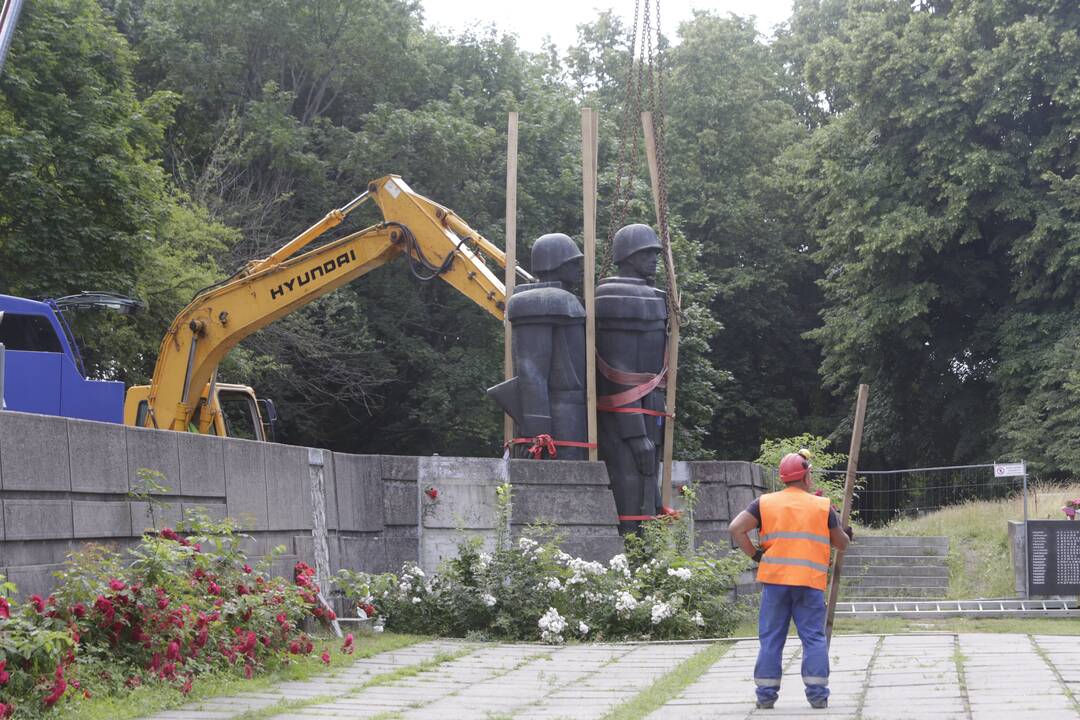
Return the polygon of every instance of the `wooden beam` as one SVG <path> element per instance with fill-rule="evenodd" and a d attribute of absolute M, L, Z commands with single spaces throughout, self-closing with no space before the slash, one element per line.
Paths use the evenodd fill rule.
<path fill-rule="evenodd" d="M 510 112 L 508 118 L 505 223 L 506 238 L 505 243 L 505 299 L 508 304 L 516 284 L 517 251 L 516 242 L 518 138 L 518 112 Z M 504 372 L 506 380 L 514 376 L 512 357 L 512 328 L 507 314 L 504 320 Z M 514 439 L 513 419 L 508 414 L 504 414 L 504 442 L 508 443 Z"/>
<path fill-rule="evenodd" d="M 583 237 L 584 247 L 584 297 L 586 320 L 586 374 L 588 442 L 594 446 L 589 449 L 589 461 L 598 461 L 598 451 L 596 447 L 598 436 L 596 402 L 596 377 L 595 294 L 595 261 L 597 194 L 597 141 L 598 113 L 590 108 L 581 108 L 584 229 Z"/>
<path fill-rule="evenodd" d="M 667 343 L 668 370 L 665 406 L 664 443 L 662 461 L 662 475 L 661 490 L 662 504 L 666 507 L 672 507 L 673 453 L 680 329 L 678 314 L 673 314 L 669 319 L 669 327 Z M 651 112 L 642 112 L 642 121 L 646 152 L 649 167 L 655 214 L 658 226 L 661 222 L 660 191 L 660 183 L 656 144 L 655 129 Z M 668 289 L 675 308 L 681 307 L 681 303 L 669 239 L 664 237 L 664 260 Z M 665 228 L 660 227 L 660 233 L 665 232 Z"/>
<path fill-rule="evenodd" d="M 861 445 L 868 394 L 868 385 L 859 384 L 851 442 L 849 453 L 842 511 L 840 521 L 841 528 L 849 526 L 850 521 L 851 507 Z M 844 555 L 844 551 L 837 551 L 833 562 L 826 623 L 826 631 L 827 641 L 831 641 L 836 606 L 837 602 Z"/>

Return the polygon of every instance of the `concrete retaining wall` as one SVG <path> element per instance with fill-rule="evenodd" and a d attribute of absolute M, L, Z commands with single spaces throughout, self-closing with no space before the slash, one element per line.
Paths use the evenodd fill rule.
<path fill-rule="evenodd" d="M 0 571 L 19 586 L 21 594 L 47 593 L 66 556 L 91 541 L 121 549 L 133 545 L 145 530 L 175 525 L 186 511 L 198 507 L 215 517 L 239 519 L 252 537 L 246 551 L 258 558 L 280 544 L 287 549 L 273 570 L 286 576 L 297 559 L 314 563 L 311 485 L 308 448 L 151 430 L 22 413 L 0 412 Z M 495 487 L 508 480 L 515 488 L 510 532 L 517 534 L 536 521 L 553 524 L 564 537 L 566 551 L 591 559 L 606 560 L 622 550 L 613 501 L 603 463 L 391 456 L 324 453 L 325 508 L 330 567 L 387 573 L 411 560 L 430 570 L 453 551 L 461 530 L 481 535 L 490 544 L 495 538 Z M 761 467 L 732 461 L 676 463 L 674 484 L 699 483 L 695 526 L 699 540 L 728 545 L 727 522 L 764 489 Z M 139 496 L 146 470 L 157 473 L 168 490 L 152 493 L 154 504 Z M 438 498 L 427 497 L 426 489 L 435 488 Z"/>

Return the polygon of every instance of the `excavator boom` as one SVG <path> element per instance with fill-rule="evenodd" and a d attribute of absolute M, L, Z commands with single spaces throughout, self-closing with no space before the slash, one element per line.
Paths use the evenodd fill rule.
<path fill-rule="evenodd" d="M 425 279 L 442 278 L 497 319 L 503 318 L 506 303 L 504 284 L 486 264 L 486 258 L 505 268 L 505 254 L 451 211 L 412 191 L 399 176 L 389 175 L 369 184 L 367 191 L 342 208 L 330 211 L 324 218 L 265 259 L 252 262 L 231 279 L 198 295 L 174 320 L 162 342 L 150 387 L 130 389 L 124 422 L 165 429 L 211 431 L 217 411 L 214 392 L 207 392 L 221 360 L 241 340 L 285 315 L 402 255 L 406 257 L 415 276 Z M 385 221 L 298 255 L 310 243 L 342 222 L 352 211 L 370 199 L 379 207 Z M 137 419 L 133 398 L 147 403 Z M 525 280 L 533 280 L 525 271 L 515 269 Z"/>

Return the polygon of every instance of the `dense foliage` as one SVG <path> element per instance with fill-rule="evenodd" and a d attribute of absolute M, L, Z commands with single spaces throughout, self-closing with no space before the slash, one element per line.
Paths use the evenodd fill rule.
<path fill-rule="evenodd" d="M 665 55 L 671 214 L 688 315 L 680 377 L 679 452 L 683 457 L 753 458 L 763 438 L 812 434 L 843 439 L 856 383 L 872 385 L 863 462 L 895 467 L 1024 457 L 1041 473 L 1066 473 L 1080 448 L 1080 275 L 1077 271 L 1080 199 L 1076 176 L 1080 8 L 1051 0 L 799 0 L 787 25 L 768 43 L 743 19 L 700 12 L 671 35 Z M 78 325 L 96 375 L 145 382 L 165 326 L 196 290 L 282 243 L 381 175 L 395 172 L 501 244 L 506 111 L 522 113 L 518 227 L 523 252 L 544 231 L 578 233 L 581 223 L 579 105 L 592 104 L 601 112 L 601 228 L 610 211 L 628 64 L 628 29 L 610 12 L 579 29 L 579 42 L 568 51 L 525 52 L 509 37 L 486 31 L 452 38 L 424 28 L 421 4 L 408 0 L 233 1 L 209 0 L 39 0 L 26 7 L 0 80 L 0 292 L 56 295 L 88 288 L 132 291 L 149 301 L 150 312 L 134 319 L 91 317 Z M 281 406 L 286 440 L 360 452 L 489 454 L 497 451 L 500 417 L 482 391 L 500 379 L 501 328 L 445 285 L 416 283 L 402 267 L 387 267 L 276 323 L 235 350 L 221 377 L 251 383 Z M 644 168 L 636 168 L 631 215 L 652 220 Z"/>
<path fill-rule="evenodd" d="M 462 537 L 457 554 L 430 577 L 414 564 L 407 564 L 400 572 L 377 575 L 341 570 L 337 584 L 360 614 L 382 628 L 447 636 L 473 636 L 509 640 L 538 640 L 557 644 L 568 640 L 685 639 L 728 635 L 740 618 L 732 594 L 738 573 L 749 566 L 745 558 L 705 546 L 690 550 L 687 519 L 646 522 L 642 535 L 626 538 L 626 553 L 615 556 L 606 564 L 574 557 L 559 548 L 559 538 L 546 537 L 540 528 L 535 539 L 527 533 L 512 543 L 507 533 L 499 537 L 492 552 L 483 551 L 479 538 Z M 499 527 L 509 527 L 510 485 L 499 487 Z"/>
<path fill-rule="evenodd" d="M 288 662 L 289 656 L 311 654 L 315 645 L 303 628 L 315 618 L 333 619 L 333 613 L 319 606 L 310 567 L 298 563 L 294 583 L 267 573 L 275 552 L 252 568 L 239 546 L 245 536 L 238 534 L 230 521 L 215 522 L 196 512 L 185 525 L 145 536 L 125 557 L 111 549 L 92 545 L 72 555 L 59 577 L 57 589 L 47 599 L 34 594 L 27 603 L 15 603 L 16 588 L 9 582 L 0 587 L 0 716 L 33 717 L 43 710 L 102 694 L 116 695 L 147 683 L 166 683 L 186 694 L 202 674 L 230 671 L 248 677 Z"/>

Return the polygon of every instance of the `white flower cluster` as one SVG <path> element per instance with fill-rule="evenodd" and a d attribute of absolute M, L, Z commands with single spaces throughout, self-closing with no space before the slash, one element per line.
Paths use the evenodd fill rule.
<path fill-rule="evenodd" d="M 657 625 L 674 614 L 674 608 L 669 604 L 665 602 L 658 602 L 651 607 L 651 621 L 653 625 Z"/>
<path fill-rule="evenodd" d="M 580 620 L 578 628 L 579 634 L 584 637 L 588 635 L 590 628 L 585 622 L 581 621 Z"/>
<path fill-rule="evenodd" d="M 560 564 L 565 565 L 574 559 L 570 554 L 565 552 L 561 550 L 557 550 L 555 556 L 555 560 Z"/>
<path fill-rule="evenodd" d="M 700 611 L 697 611 L 691 618 L 692 622 L 699 627 L 704 627 L 705 621 Z"/>
<path fill-rule="evenodd" d="M 399 580 L 399 587 L 402 593 L 408 594 L 412 591 L 414 582 L 418 585 L 424 585 L 417 581 L 425 577 L 424 570 L 413 564 L 409 564 L 404 567 Z M 414 599 L 414 602 L 419 602 L 419 600 Z M 431 589 L 429 584 L 428 589 Z"/>
<path fill-rule="evenodd" d="M 521 537 L 518 541 L 518 547 L 521 552 L 526 555 L 534 555 L 538 553 L 540 548 L 539 543 L 527 537 Z"/>
<path fill-rule="evenodd" d="M 630 568 L 625 554 L 616 554 L 609 562 L 609 567 L 613 570 L 622 573 L 625 577 L 630 577 Z"/>
<path fill-rule="evenodd" d="M 478 556 L 476 565 L 478 569 L 482 571 L 487 569 L 489 567 L 492 560 L 492 555 L 485 552 L 481 552 Z"/>
<path fill-rule="evenodd" d="M 548 590 L 557 591 L 562 589 L 562 585 L 559 579 L 554 576 L 547 581 L 546 586 Z"/>
<path fill-rule="evenodd" d="M 572 558 L 569 563 L 568 567 L 573 571 L 573 576 L 567 580 L 566 585 L 572 585 L 581 584 L 586 582 L 588 576 L 593 575 L 593 576 L 602 575 L 606 572 L 604 565 L 598 562 L 592 561 L 588 561 L 578 558 Z"/>
<path fill-rule="evenodd" d="M 638 602 L 628 591 L 619 591 L 616 596 L 615 608 L 619 615 L 627 615 L 637 608 Z"/>
<path fill-rule="evenodd" d="M 564 640 L 562 634 L 567 626 L 566 620 L 561 616 L 555 608 L 550 607 L 547 611 L 538 621 L 538 626 L 541 631 L 541 639 L 545 642 L 556 644 L 561 644 Z"/>
<path fill-rule="evenodd" d="M 684 581 L 690 580 L 693 572 L 688 568 L 669 568 L 666 573 L 670 576 L 676 577 Z"/>
<path fill-rule="evenodd" d="M 484 593 L 479 597 L 485 606 L 490 607 L 494 606 L 496 603 L 496 598 L 492 595 L 488 593 Z"/>
<path fill-rule="evenodd" d="M 660 564 L 659 560 L 654 558 L 641 566 L 636 570 L 635 574 L 641 576 L 639 575 L 644 575 L 650 572 Z"/>

